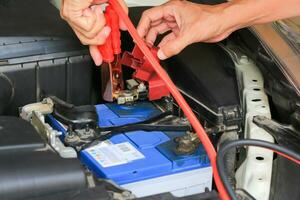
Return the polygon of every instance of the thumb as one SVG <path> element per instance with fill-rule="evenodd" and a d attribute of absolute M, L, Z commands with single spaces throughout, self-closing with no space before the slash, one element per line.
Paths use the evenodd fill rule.
<path fill-rule="evenodd" d="M 183 36 L 179 36 L 175 37 L 174 34 L 170 33 L 173 35 L 167 35 L 161 42 L 159 46 L 160 48 L 158 51 L 157 55 L 160 60 L 164 60 L 178 54 L 179 53 L 188 45 L 189 45 L 188 39 L 187 38 Z"/>

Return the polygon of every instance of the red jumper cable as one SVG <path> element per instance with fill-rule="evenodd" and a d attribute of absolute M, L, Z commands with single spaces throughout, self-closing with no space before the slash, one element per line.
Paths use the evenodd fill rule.
<path fill-rule="evenodd" d="M 223 200 L 228 200 L 230 199 L 226 191 L 218 173 L 216 162 L 216 152 L 209 138 L 204 129 L 183 97 L 164 69 L 162 68 L 160 64 L 155 58 L 147 46 L 144 41 L 138 34 L 134 26 L 118 1 L 119 0 L 109 0 L 109 3 L 119 16 L 124 22 L 129 32 L 133 39 L 145 56 L 151 65 L 158 75 L 164 82 L 170 92 L 181 108 L 195 130 L 207 153 L 212 165 L 214 179 L 221 198 Z"/>

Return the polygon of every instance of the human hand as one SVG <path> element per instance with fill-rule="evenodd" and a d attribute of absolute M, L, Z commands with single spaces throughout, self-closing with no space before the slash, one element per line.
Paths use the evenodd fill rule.
<path fill-rule="evenodd" d="M 62 0 L 62 4 L 60 12 L 62 18 L 66 20 L 72 28 L 83 45 L 89 45 L 90 53 L 96 65 L 101 65 L 102 61 L 102 57 L 96 45 L 101 45 L 105 43 L 106 39 L 109 35 L 111 30 L 106 24 L 105 18 L 102 9 L 101 4 L 107 3 L 108 0 Z M 126 30 L 126 26 L 122 20 L 120 20 L 120 27 L 122 30 Z M 125 10 L 128 12 L 128 10 L 123 0 L 119 0 Z"/>
<path fill-rule="evenodd" d="M 197 42 L 217 42 L 227 37 L 231 32 L 235 30 L 233 27 L 226 26 L 224 17 L 222 19 L 222 10 L 227 7 L 227 3 L 216 5 L 205 5 L 197 4 L 186 1 L 171 1 L 160 6 L 149 9 L 144 12 L 141 18 L 137 29 L 140 36 L 145 38 L 146 42 L 153 44 L 159 34 L 163 34 L 169 31 L 170 33 L 165 36 L 159 44 L 160 49 L 158 52 L 158 57 L 163 60 L 177 54 L 190 44 Z"/>

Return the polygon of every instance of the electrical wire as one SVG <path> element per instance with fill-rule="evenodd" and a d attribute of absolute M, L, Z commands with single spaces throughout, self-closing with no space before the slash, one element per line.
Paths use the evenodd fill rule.
<path fill-rule="evenodd" d="M 214 147 L 204 129 L 191 109 L 179 91 L 166 72 L 160 64 L 152 54 L 142 38 L 139 35 L 137 31 L 126 13 L 123 9 L 118 0 L 109 0 L 109 3 L 114 9 L 118 14 L 120 18 L 125 24 L 130 34 L 135 42 L 148 60 L 151 65 L 160 78 L 164 81 L 168 89 L 182 110 L 196 132 L 206 151 L 210 160 L 212 166 L 215 183 L 219 193 L 222 200 L 229 200 L 229 197 L 218 174 L 216 162 L 216 151 Z"/>
<path fill-rule="evenodd" d="M 174 119 L 178 119 L 178 117 L 173 116 L 171 111 L 167 111 L 160 113 L 160 114 L 146 120 L 135 123 L 128 124 L 119 126 L 105 127 L 96 127 L 95 130 L 96 136 L 92 138 L 91 137 L 91 141 L 87 142 L 82 149 L 84 149 L 96 144 L 95 142 L 100 140 L 101 141 L 106 140 L 115 135 L 118 134 L 126 132 L 137 131 L 142 130 L 147 132 L 158 131 L 191 131 L 191 129 L 190 125 L 186 124 L 182 124 L 178 123 L 174 124 Z"/>
<path fill-rule="evenodd" d="M 217 157 L 217 168 L 221 179 L 227 191 L 227 192 L 232 200 L 237 200 L 234 190 L 231 186 L 230 182 L 228 181 L 226 171 L 224 165 L 224 158 L 228 150 L 232 148 L 244 146 L 251 146 L 262 147 L 271 150 L 279 155 L 284 157 L 300 165 L 300 154 L 294 151 L 283 146 L 282 146 L 272 143 L 260 140 L 244 139 L 246 140 L 236 140 L 232 141 L 222 144 L 218 152 Z"/>
<path fill-rule="evenodd" d="M 132 126 L 142 124 L 151 124 L 157 122 L 166 118 L 167 117 L 172 115 L 172 112 L 170 111 L 167 111 L 160 113 L 157 115 L 148 119 L 134 123 L 132 123 L 124 125 L 117 126 L 105 127 L 98 127 L 97 130 L 99 132 L 106 132 L 110 131 L 115 132 L 120 132 L 120 129 L 123 132 L 125 132 L 124 129 L 129 126 Z"/>

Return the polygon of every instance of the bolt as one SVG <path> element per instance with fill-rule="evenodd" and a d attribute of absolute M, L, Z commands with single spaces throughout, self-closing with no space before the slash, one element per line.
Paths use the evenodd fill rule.
<path fill-rule="evenodd" d="M 141 91 L 146 91 L 146 87 L 144 83 L 142 82 L 141 82 L 138 87 L 138 91 L 143 92 Z"/>
<path fill-rule="evenodd" d="M 130 197 L 131 196 L 131 192 L 127 191 L 125 191 L 122 193 L 124 197 Z"/>
<path fill-rule="evenodd" d="M 125 97 L 129 97 L 133 95 L 132 91 L 128 90 L 125 90 L 123 93 L 123 94 Z"/>
<path fill-rule="evenodd" d="M 117 79 L 119 79 L 119 74 L 118 73 L 114 73 L 114 77 Z"/>
<path fill-rule="evenodd" d="M 180 117 L 180 124 L 185 124 L 183 125 L 188 124 L 189 124 L 189 122 L 187 118 L 186 117 L 182 117 L 181 119 Z"/>
<path fill-rule="evenodd" d="M 62 132 L 56 131 L 55 132 L 56 137 L 57 136 L 61 136 L 62 134 Z"/>
<path fill-rule="evenodd" d="M 47 99 L 45 98 L 40 102 L 43 104 L 47 104 Z"/>
<path fill-rule="evenodd" d="M 240 63 L 245 64 L 249 63 L 249 60 L 247 56 L 246 55 L 242 55 L 240 59 Z"/>
<path fill-rule="evenodd" d="M 85 132 L 89 132 L 90 130 L 88 123 L 85 128 Z"/>

